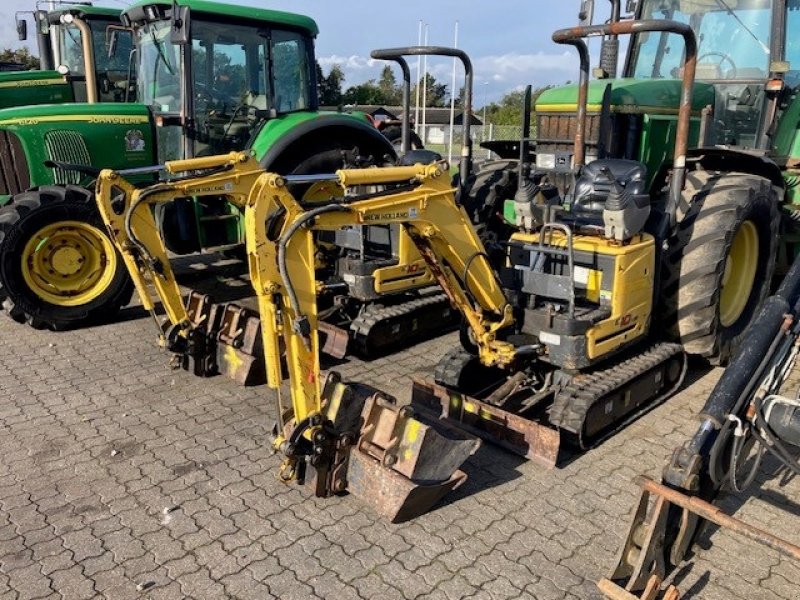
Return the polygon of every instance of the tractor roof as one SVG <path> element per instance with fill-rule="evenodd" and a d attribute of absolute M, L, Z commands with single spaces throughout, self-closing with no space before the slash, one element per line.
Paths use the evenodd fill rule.
<path fill-rule="evenodd" d="M 282 25 L 303 30 L 315 37 L 319 32 L 318 26 L 312 18 L 298 14 L 246 6 L 228 4 L 206 0 L 174 0 L 177 5 L 189 7 L 193 12 L 203 13 L 238 19 Z M 168 8 L 172 6 L 172 0 L 140 0 L 125 10 L 123 14 L 131 16 L 141 14 L 143 7 L 155 5 Z"/>
<path fill-rule="evenodd" d="M 47 12 L 52 23 L 54 18 L 56 23 L 61 14 L 72 14 L 81 17 L 100 17 L 118 20 L 122 12 L 120 9 L 87 5 L 66 5 Z"/>

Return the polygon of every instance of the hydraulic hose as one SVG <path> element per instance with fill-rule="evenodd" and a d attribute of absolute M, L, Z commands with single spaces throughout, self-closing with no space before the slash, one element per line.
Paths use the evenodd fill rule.
<path fill-rule="evenodd" d="M 290 305 L 295 313 L 294 330 L 306 340 L 310 334 L 310 326 L 307 316 L 301 313 L 299 301 L 288 270 L 286 254 L 288 245 L 295 233 L 301 228 L 311 223 L 317 216 L 332 212 L 348 212 L 352 210 L 348 207 L 340 204 L 328 204 L 307 211 L 296 221 L 290 225 L 286 232 L 282 235 L 278 242 L 278 254 L 277 258 L 280 275 L 287 293 Z"/>

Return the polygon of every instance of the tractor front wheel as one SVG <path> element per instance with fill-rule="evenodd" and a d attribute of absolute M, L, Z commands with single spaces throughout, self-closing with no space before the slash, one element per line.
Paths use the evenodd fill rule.
<path fill-rule="evenodd" d="M 64 329 L 113 317 L 131 298 L 133 287 L 122 259 L 108 236 L 91 192 L 76 186 L 46 186 L 16 195 L 10 204 L 0 209 L 0 302 L 8 315 L 17 321 L 27 323 L 36 328 Z"/>
<path fill-rule="evenodd" d="M 665 254 L 662 279 L 663 321 L 667 323 L 671 336 L 682 344 L 687 353 L 703 357 L 713 364 L 726 364 L 769 291 L 776 260 L 780 219 L 779 192 L 768 179 L 751 174 L 696 171 L 688 174 L 684 196 L 686 209 L 679 222 Z"/>

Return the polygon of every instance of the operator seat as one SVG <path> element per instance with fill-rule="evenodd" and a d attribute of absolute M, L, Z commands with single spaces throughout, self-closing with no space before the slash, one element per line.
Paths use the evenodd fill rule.
<path fill-rule="evenodd" d="M 641 232 L 650 214 L 650 198 L 646 188 L 647 182 L 647 171 L 644 165 L 636 161 L 621 159 L 598 159 L 586 165 L 582 170 L 575 184 L 574 197 L 570 209 L 571 216 L 580 222 L 604 227 L 605 237 L 623 241 Z"/>

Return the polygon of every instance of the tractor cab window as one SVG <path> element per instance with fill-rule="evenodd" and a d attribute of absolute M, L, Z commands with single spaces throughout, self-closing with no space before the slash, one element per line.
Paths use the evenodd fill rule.
<path fill-rule="evenodd" d="M 643 0 L 642 19 L 667 19 L 689 24 L 696 33 L 698 44 L 697 79 L 706 81 L 735 80 L 761 80 L 767 77 L 770 58 L 770 39 L 772 16 L 772 0 Z M 641 34 L 635 38 L 633 78 L 681 78 L 680 68 L 684 55 L 684 45 L 682 37 L 675 34 L 653 32 Z"/>
<path fill-rule="evenodd" d="M 179 114 L 181 109 L 181 97 L 179 47 L 170 43 L 170 22 L 164 21 L 144 25 L 137 29 L 138 51 L 140 55 L 138 62 L 137 83 L 137 95 L 138 101 L 149 106 L 158 114 Z"/>
<path fill-rule="evenodd" d="M 310 105 L 309 41 L 306 37 L 296 32 L 259 28 L 247 25 L 219 24 L 196 19 L 192 22 L 192 72 L 195 89 L 193 99 L 195 156 L 208 155 L 244 148 L 256 127 L 272 112 L 276 114 L 308 109 Z"/>
<path fill-rule="evenodd" d="M 118 26 L 119 22 L 95 19 L 90 22 L 93 40 L 95 67 L 98 86 L 99 99 L 103 102 L 122 102 L 126 100 L 125 90 L 133 83 L 128 81 L 129 73 L 130 57 L 133 46 L 133 40 L 131 31 L 116 28 L 115 33 L 116 46 L 109 54 L 109 46 L 111 38 L 111 26 Z M 134 98 L 134 94 L 129 94 L 128 99 Z"/>
<path fill-rule="evenodd" d="M 272 42 L 275 96 L 277 111 L 281 113 L 308 109 L 310 96 L 309 83 L 310 78 L 309 59 L 305 38 L 296 33 L 283 31 L 273 31 Z"/>
<path fill-rule="evenodd" d="M 194 87 L 195 155 L 213 154 L 244 147 L 259 111 L 269 109 L 271 92 L 266 72 L 267 64 L 268 40 L 262 31 L 252 27 L 194 21 L 192 27 L 192 64 Z"/>
<path fill-rule="evenodd" d="M 70 73 L 75 76 L 85 76 L 85 68 L 83 54 L 82 36 L 81 32 L 75 24 L 63 24 L 58 27 L 59 57 L 60 65 L 68 68 Z"/>
<path fill-rule="evenodd" d="M 769 74 L 771 30 L 773 11 L 773 0 L 643 0 L 641 19 L 667 19 L 689 24 L 696 35 L 698 44 L 696 80 L 714 84 L 716 98 L 707 143 L 751 148 L 755 146 L 758 136 L 764 99 L 764 84 Z M 685 49 L 682 37 L 672 33 L 651 32 L 634 37 L 630 76 L 643 79 L 681 79 Z"/>

